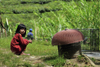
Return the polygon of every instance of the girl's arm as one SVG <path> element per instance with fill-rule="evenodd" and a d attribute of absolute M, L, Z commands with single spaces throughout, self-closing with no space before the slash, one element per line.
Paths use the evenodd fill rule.
<path fill-rule="evenodd" d="M 17 35 L 19 36 L 19 41 L 21 44 L 22 45 L 28 45 L 29 41 L 27 39 L 23 39 L 21 34 Z"/>

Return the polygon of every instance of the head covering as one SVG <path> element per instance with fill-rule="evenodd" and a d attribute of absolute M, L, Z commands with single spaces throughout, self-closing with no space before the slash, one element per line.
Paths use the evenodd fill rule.
<path fill-rule="evenodd" d="M 32 29 L 30 27 L 29 31 L 32 32 Z"/>
<path fill-rule="evenodd" d="M 20 29 L 25 29 L 25 33 L 21 36 L 24 37 L 25 37 L 26 33 L 26 26 L 24 24 L 20 24 L 20 26 L 19 24 L 16 30 L 15 34 L 18 33 L 20 33 Z"/>

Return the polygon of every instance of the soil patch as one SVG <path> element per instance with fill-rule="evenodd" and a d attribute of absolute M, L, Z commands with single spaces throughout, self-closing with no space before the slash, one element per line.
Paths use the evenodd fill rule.
<path fill-rule="evenodd" d="M 83 56 L 78 55 L 80 56 L 77 55 L 75 56 L 71 59 L 67 59 L 65 64 L 64 67 L 95 67 L 93 66 L 92 66 L 90 62 Z"/>

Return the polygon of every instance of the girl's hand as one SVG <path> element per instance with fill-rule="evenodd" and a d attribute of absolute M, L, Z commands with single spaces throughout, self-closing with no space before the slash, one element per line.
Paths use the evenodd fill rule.
<path fill-rule="evenodd" d="M 31 42 L 32 44 L 32 40 L 28 40 L 30 44 Z"/>

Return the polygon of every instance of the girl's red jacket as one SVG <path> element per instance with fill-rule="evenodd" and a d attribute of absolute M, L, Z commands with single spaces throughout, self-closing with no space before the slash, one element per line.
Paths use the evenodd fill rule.
<path fill-rule="evenodd" d="M 17 54 L 20 53 L 25 50 L 27 45 L 28 45 L 29 41 L 27 39 L 23 39 L 21 34 L 17 33 L 16 33 L 11 42 L 11 51 Z"/>

